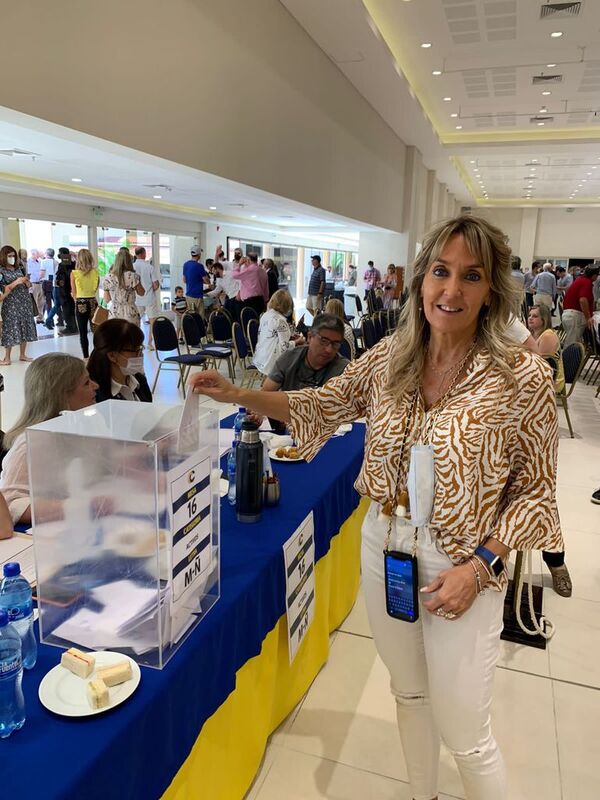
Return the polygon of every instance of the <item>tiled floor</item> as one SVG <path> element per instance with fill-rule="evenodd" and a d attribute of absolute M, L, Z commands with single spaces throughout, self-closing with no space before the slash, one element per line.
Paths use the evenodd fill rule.
<path fill-rule="evenodd" d="M 600 718 L 600 507 L 588 502 L 592 491 L 600 486 L 600 408 L 592 388 L 580 385 L 571 400 L 572 418 L 577 438 L 570 440 L 562 412 L 558 479 L 560 508 L 574 590 L 572 599 L 558 598 L 549 587 L 545 593 L 545 609 L 558 629 L 546 652 L 503 642 L 497 673 L 493 715 L 495 731 L 510 771 L 510 800 L 599 800 L 600 786 L 596 768 L 600 753 L 598 722 Z M 387 675 L 374 647 L 361 594 L 351 614 L 333 635 L 330 659 L 299 706 L 271 737 L 262 766 L 246 800 L 410 800 L 405 765 L 399 743 Z M 26 365 L 17 363 L 2 369 L 6 386 L 2 399 L 2 427 L 5 431 L 17 416 L 22 400 L 22 383 Z M 464 797 L 460 779 L 448 753 L 443 753 L 439 800 Z M 32 357 L 56 348 L 79 355 L 78 337 L 43 340 L 29 347 Z M 180 401 L 174 372 L 161 376 L 155 397 L 168 402 Z M 538 556 L 533 563 L 546 588 L 551 586 L 549 577 Z M 152 353 L 145 353 L 146 369 L 151 383 L 156 363 Z"/>

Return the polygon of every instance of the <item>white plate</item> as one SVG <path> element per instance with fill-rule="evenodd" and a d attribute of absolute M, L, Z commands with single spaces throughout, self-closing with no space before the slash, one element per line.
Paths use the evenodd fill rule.
<path fill-rule="evenodd" d="M 39 686 L 39 698 L 42 704 L 49 710 L 59 715 L 71 717 L 82 717 L 95 715 L 114 708 L 131 696 L 139 684 L 141 677 L 141 673 L 138 664 L 127 656 L 120 653 L 108 651 L 94 652 L 97 667 L 105 667 L 126 659 L 130 661 L 132 670 L 132 678 L 125 682 L 109 688 L 109 705 L 100 709 L 93 709 L 88 702 L 86 691 L 87 683 L 94 678 L 95 672 L 88 678 L 81 679 L 59 664 L 45 675 Z"/>
<path fill-rule="evenodd" d="M 299 463 L 305 460 L 301 458 L 296 459 L 292 459 L 285 457 L 281 457 L 276 455 L 276 449 L 272 449 L 274 450 L 269 450 L 269 453 L 268 453 L 270 460 L 275 461 L 293 463 Z"/>

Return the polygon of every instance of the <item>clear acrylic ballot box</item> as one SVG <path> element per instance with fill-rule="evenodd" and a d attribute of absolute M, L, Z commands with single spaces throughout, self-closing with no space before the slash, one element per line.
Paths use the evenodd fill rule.
<path fill-rule="evenodd" d="M 85 649 L 123 651 L 143 665 L 161 669 L 219 598 L 219 514 L 218 413 L 201 405 L 192 395 L 185 407 L 110 400 L 76 412 L 65 412 L 62 416 L 28 429 L 27 435 L 40 632 L 40 640 L 47 644 Z"/>

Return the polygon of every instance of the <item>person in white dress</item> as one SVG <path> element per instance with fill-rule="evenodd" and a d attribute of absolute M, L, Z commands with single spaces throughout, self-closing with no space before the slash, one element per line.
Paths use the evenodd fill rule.
<path fill-rule="evenodd" d="M 289 321 L 292 317 L 293 309 L 293 300 L 287 290 L 278 290 L 271 298 L 268 304 L 267 311 L 261 316 L 256 350 L 253 359 L 253 363 L 261 373 L 268 376 L 280 355 L 290 349 L 305 344 L 304 337 L 293 333 Z"/>
<path fill-rule="evenodd" d="M 136 305 L 136 295 L 144 297 L 145 291 L 140 281 L 140 277 L 135 271 L 130 253 L 127 248 L 121 248 L 118 253 L 114 264 L 104 281 L 103 287 L 105 303 L 111 303 L 109 311 L 109 318 L 122 318 L 139 326 L 140 322 L 139 309 Z"/>

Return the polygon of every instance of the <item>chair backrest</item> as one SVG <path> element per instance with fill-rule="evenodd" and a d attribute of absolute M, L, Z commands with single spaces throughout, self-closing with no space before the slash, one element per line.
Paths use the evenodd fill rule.
<path fill-rule="evenodd" d="M 232 327 L 233 341 L 236 352 L 238 358 L 242 361 L 248 356 L 248 346 L 242 328 L 238 322 L 234 322 Z"/>
<path fill-rule="evenodd" d="M 351 350 L 348 341 L 344 338 L 341 343 L 339 351 L 339 354 L 346 359 L 351 360 Z"/>
<path fill-rule="evenodd" d="M 201 344 L 202 337 L 196 320 L 194 315 L 190 313 L 185 313 L 182 318 L 182 327 L 183 337 L 188 347 L 199 347 Z M 201 318 L 199 314 L 197 316 Z"/>
<path fill-rule="evenodd" d="M 186 314 L 192 317 L 195 322 L 200 335 L 201 340 L 205 339 L 207 335 L 207 328 L 205 320 L 198 312 L 186 312 Z"/>
<path fill-rule="evenodd" d="M 583 343 L 577 342 L 569 345 L 564 349 L 562 355 L 565 377 L 565 382 L 574 386 L 582 370 L 585 358 L 585 349 Z"/>
<path fill-rule="evenodd" d="M 209 328 L 213 341 L 227 341 L 231 339 L 232 335 L 231 323 L 229 318 L 220 309 L 212 312 L 209 318 Z"/>
<path fill-rule="evenodd" d="M 240 315 L 240 320 L 241 326 L 243 331 L 247 331 L 248 326 L 248 322 L 252 319 L 258 320 L 258 314 L 253 308 L 248 306 L 244 306 L 241 310 Z"/>
<path fill-rule="evenodd" d="M 375 302 L 375 293 L 373 289 L 369 289 L 366 296 L 367 310 L 368 313 L 371 317 L 375 313 L 376 309 Z"/>
<path fill-rule="evenodd" d="M 355 295 L 354 295 L 357 313 L 358 315 L 362 315 L 363 311 L 363 308 L 361 300 L 358 294 L 357 294 Z"/>
<path fill-rule="evenodd" d="M 378 342 L 383 338 L 384 334 L 384 328 L 380 314 L 376 313 L 372 319 L 376 340 Z"/>
<path fill-rule="evenodd" d="M 170 319 L 164 316 L 159 316 L 154 320 L 152 329 L 155 347 L 157 352 L 161 351 L 165 352 L 175 350 L 179 351 L 178 339 L 175 327 Z"/>
<path fill-rule="evenodd" d="M 548 355 L 543 355 L 542 357 L 550 366 L 552 370 L 553 374 L 553 380 L 555 380 L 557 375 L 558 369 L 558 360 L 554 356 Z"/>
<path fill-rule="evenodd" d="M 255 354 L 256 347 L 258 340 L 259 324 L 258 319 L 253 318 L 248 321 L 247 327 L 247 337 L 250 347 L 252 354 Z"/>
<path fill-rule="evenodd" d="M 374 300 L 375 311 L 376 310 L 383 310 L 383 301 L 382 297 L 375 295 Z"/>
<path fill-rule="evenodd" d="M 364 318 L 361 323 L 362 338 L 365 349 L 371 349 L 377 342 L 375 330 L 372 319 Z"/>

